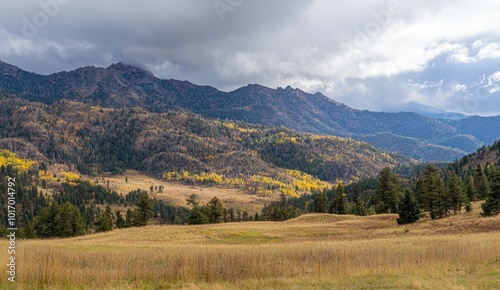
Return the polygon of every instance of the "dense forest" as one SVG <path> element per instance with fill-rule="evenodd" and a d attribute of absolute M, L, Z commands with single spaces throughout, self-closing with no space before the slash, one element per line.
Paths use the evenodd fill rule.
<path fill-rule="evenodd" d="M 433 219 L 439 219 L 465 211 L 480 210 L 482 215 L 487 216 L 500 214 L 500 166 L 499 158 L 500 140 L 490 146 L 485 146 L 453 163 L 447 164 L 426 164 L 402 167 L 400 166 L 393 169 L 385 168 L 380 171 L 377 178 L 369 178 L 344 186 L 341 182 L 330 189 L 318 191 L 311 194 L 305 194 L 297 198 L 289 198 L 283 197 L 281 201 L 273 203 L 265 208 L 262 216 L 270 220 L 282 220 L 295 217 L 300 214 L 312 212 L 326 212 L 340 214 L 368 215 L 384 213 L 399 213 L 398 223 L 409 223 L 417 221 L 423 216 L 427 216 Z M 472 202 L 480 201 L 481 208 L 473 209 Z"/>
<path fill-rule="evenodd" d="M 49 106 L 37 103 L 31 103 L 20 99 L 0 98 L 0 148 L 8 149 L 17 153 L 22 157 L 38 160 L 53 164 L 64 164 L 83 174 L 95 175 L 105 172 L 120 173 L 127 169 L 137 169 L 159 177 L 168 172 L 188 171 L 193 174 L 214 173 L 230 178 L 244 178 L 248 181 L 253 176 L 262 176 L 275 179 L 285 183 L 293 181 L 294 177 L 286 174 L 285 170 L 297 170 L 324 181 L 348 181 L 373 175 L 385 166 L 394 166 L 399 163 L 408 164 L 412 162 L 409 158 L 395 154 L 382 152 L 367 144 L 349 139 L 300 133 L 284 128 L 271 128 L 221 120 L 208 120 L 196 115 L 176 112 L 157 114 L 139 108 L 117 109 L 106 109 L 68 101 L 59 101 Z"/>

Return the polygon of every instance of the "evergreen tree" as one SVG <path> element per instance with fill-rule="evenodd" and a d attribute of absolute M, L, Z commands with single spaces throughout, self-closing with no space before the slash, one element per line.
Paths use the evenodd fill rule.
<path fill-rule="evenodd" d="M 126 222 L 123 217 L 119 209 L 118 211 L 117 209 L 116 214 L 116 220 L 115 224 L 117 228 L 122 228 L 126 227 Z"/>
<path fill-rule="evenodd" d="M 84 234 L 86 230 L 86 226 L 85 221 L 78 208 L 67 201 L 64 205 L 59 205 L 54 201 L 48 208 L 44 208 L 39 216 L 35 219 L 34 228 L 36 236 L 43 238 L 58 237 L 70 237 Z"/>
<path fill-rule="evenodd" d="M 465 202 L 464 201 L 465 205 L 464 209 L 465 209 L 467 213 L 469 213 L 473 211 L 473 208 L 471 203 L 468 197 L 466 195 Z"/>
<path fill-rule="evenodd" d="M 481 204 L 482 210 L 483 208 L 483 212 L 482 214 L 486 216 L 492 216 L 496 215 L 500 213 L 500 172 L 499 174 L 497 170 L 493 173 L 492 180 L 491 190 L 487 195 L 485 203 Z"/>
<path fill-rule="evenodd" d="M 478 196 L 477 191 L 474 185 L 473 175 L 469 175 L 466 186 L 466 194 L 470 202 L 471 201 L 476 201 Z"/>
<path fill-rule="evenodd" d="M 179 216 L 177 215 L 175 215 L 173 222 L 174 225 L 178 225 L 182 224 L 182 222 Z"/>
<path fill-rule="evenodd" d="M 104 213 L 101 213 L 97 223 L 96 232 L 101 232 L 110 231 L 113 229 L 112 222 L 112 214 L 111 209 L 108 204 Z"/>
<path fill-rule="evenodd" d="M 59 206 L 56 202 L 52 202 L 49 207 L 43 208 L 40 215 L 35 219 L 34 226 L 35 232 L 38 237 L 45 238 L 56 237 L 54 220 L 59 210 Z"/>
<path fill-rule="evenodd" d="M 217 197 L 213 197 L 205 206 L 207 213 L 206 215 L 211 223 L 218 223 L 222 222 L 223 215 L 223 211 L 224 209 L 221 201 Z"/>
<path fill-rule="evenodd" d="M 233 210 L 233 208 L 229 208 L 228 213 L 229 214 L 230 222 L 235 222 L 234 208 Z"/>
<path fill-rule="evenodd" d="M 33 223 L 30 221 L 29 221 L 25 223 L 23 227 L 24 234 L 24 238 L 30 239 L 31 238 L 35 238 L 36 236 L 36 234 Z"/>
<path fill-rule="evenodd" d="M 464 188 L 464 186 L 461 180 L 453 171 L 448 181 L 447 191 L 449 196 L 451 200 L 451 207 L 455 215 L 456 214 L 462 211 L 461 210 L 461 209 L 465 202 L 466 196 Z"/>
<path fill-rule="evenodd" d="M 364 203 L 360 197 L 359 195 L 355 198 L 354 203 L 354 204 L 352 208 L 352 214 L 360 216 L 364 216 L 368 215 L 368 212 L 366 208 L 365 207 Z"/>
<path fill-rule="evenodd" d="M 70 237 L 85 234 L 86 230 L 86 226 L 85 221 L 78 208 L 70 203 L 66 202 L 60 206 L 57 214 L 54 219 L 55 226 L 54 229 L 55 236 L 62 237 Z"/>
<path fill-rule="evenodd" d="M 133 209 L 129 209 L 131 208 L 127 209 L 126 216 L 125 227 L 129 227 L 133 226 L 135 222 L 133 221 L 135 220 L 134 213 L 132 210 Z"/>
<path fill-rule="evenodd" d="M 327 196 L 325 191 L 320 191 L 322 192 L 317 192 L 316 196 L 314 200 L 314 212 L 322 213 L 326 211 L 327 201 Z"/>
<path fill-rule="evenodd" d="M 438 170 L 429 163 L 424 170 L 423 175 L 417 180 L 416 189 L 418 203 L 423 206 L 424 210 L 429 212 L 432 219 L 441 218 L 447 215 L 451 207 L 451 200 L 446 192 L 443 180 L 438 174 Z"/>
<path fill-rule="evenodd" d="M 207 224 L 210 222 L 206 215 L 201 211 L 199 207 L 194 207 L 190 212 L 188 219 L 189 224 Z"/>
<path fill-rule="evenodd" d="M 411 191 L 408 188 L 405 192 L 404 198 L 401 202 L 399 206 L 399 217 L 396 221 L 400 224 L 405 224 L 412 223 L 419 220 L 420 216 L 420 207 L 416 201 Z"/>
<path fill-rule="evenodd" d="M 335 195 L 330 206 L 330 211 L 331 213 L 340 214 L 348 214 L 349 212 L 349 206 L 346 195 L 345 193 L 343 183 L 339 182 L 336 189 L 335 194 Z"/>
<path fill-rule="evenodd" d="M 373 199 L 373 203 L 377 212 L 380 213 L 394 213 L 398 212 L 398 208 L 399 202 L 401 198 L 401 188 L 399 176 L 393 173 L 389 167 L 384 167 L 379 174 L 378 187 L 376 191 Z"/>
<path fill-rule="evenodd" d="M 446 191 L 443 179 L 440 176 L 435 179 L 434 187 L 432 189 L 436 191 L 430 194 L 435 197 L 433 207 L 430 212 L 431 218 L 433 219 L 446 217 L 449 213 L 452 207 L 451 199 L 447 191 Z"/>
<path fill-rule="evenodd" d="M 137 208 L 135 214 L 135 224 L 133 225 L 140 226 L 145 226 L 150 218 L 152 217 L 153 211 L 153 206 L 151 201 L 147 193 L 144 193 L 139 199 L 137 202 Z"/>
<path fill-rule="evenodd" d="M 479 164 L 475 169 L 474 173 L 473 178 L 475 190 L 476 190 L 478 199 L 482 200 L 486 198 L 488 195 L 490 188 L 489 190 L 489 185 L 488 180 L 481 166 Z"/>

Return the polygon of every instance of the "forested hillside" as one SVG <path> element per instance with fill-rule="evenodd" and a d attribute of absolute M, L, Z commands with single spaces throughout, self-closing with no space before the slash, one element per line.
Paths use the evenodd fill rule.
<path fill-rule="evenodd" d="M 247 180 L 253 176 L 266 176 L 286 183 L 294 179 L 286 170 L 294 170 L 309 174 L 324 181 L 344 180 L 348 181 L 372 175 L 383 167 L 410 162 L 409 158 L 382 152 L 365 143 L 340 138 L 299 133 L 283 128 L 269 128 L 226 121 L 207 120 L 196 115 L 173 112 L 167 113 L 152 113 L 140 108 L 114 109 L 97 107 L 65 100 L 48 105 L 11 98 L 2 98 L 0 102 L 0 146 L 16 152 L 21 156 L 48 162 L 66 164 L 73 170 L 90 175 L 102 172 L 120 173 L 125 169 L 138 169 L 160 177 L 167 172 L 187 172 L 191 174 L 214 173 L 230 178 L 243 178 Z"/>
<path fill-rule="evenodd" d="M 84 67 L 70 72 L 62 72 L 44 76 L 24 71 L 14 66 L 0 62 L 0 93 L 20 97 L 27 100 L 50 104 L 65 99 L 108 108 L 122 108 L 141 107 L 150 112 L 163 113 L 175 110 L 199 114 L 204 117 L 234 120 L 274 127 L 282 126 L 298 131 L 333 135 L 358 139 L 373 140 L 377 147 L 387 151 L 392 150 L 415 159 L 443 161 L 449 161 L 462 157 L 464 152 L 471 152 L 480 146 L 490 144 L 500 137 L 500 117 L 471 117 L 455 121 L 429 118 L 413 113 L 386 113 L 355 110 L 319 93 L 311 94 L 290 87 L 273 89 L 256 84 L 246 86 L 230 92 L 222 92 L 213 87 L 196 85 L 186 81 L 159 79 L 146 70 L 121 63 L 114 64 L 107 68 Z M 373 138 L 390 131 L 394 140 L 399 140 L 395 145 Z M 408 138 L 415 138 L 420 144 L 416 146 L 425 150 L 416 150 L 415 144 L 408 149 Z M 364 135 L 375 135 L 368 138 Z"/>

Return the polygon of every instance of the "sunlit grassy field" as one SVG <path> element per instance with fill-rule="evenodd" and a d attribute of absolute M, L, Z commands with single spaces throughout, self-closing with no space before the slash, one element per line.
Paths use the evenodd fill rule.
<path fill-rule="evenodd" d="M 68 239 L 18 241 L 17 262 L 17 285 L 7 284 L 7 274 L 2 270 L 1 289 L 500 289 L 500 217 L 488 218 L 480 217 L 478 213 L 460 215 L 436 221 L 425 219 L 414 225 L 400 226 L 395 223 L 396 215 L 382 215 L 366 217 L 344 216 L 321 214 L 307 215 L 285 222 L 255 222 L 194 226 L 153 226 L 120 230 Z M 6 250 L 0 252 L 0 261 L 8 261 Z M 1 241 L 0 246 L 7 250 L 7 241 Z"/>
<path fill-rule="evenodd" d="M 105 176 L 100 176 L 100 178 L 104 177 L 105 181 L 100 181 L 105 187 L 108 180 L 110 188 L 125 196 L 130 191 L 138 189 L 149 191 L 151 185 L 156 186 L 164 186 L 163 193 L 156 190 L 150 195 L 155 198 L 179 206 L 186 206 L 186 200 L 190 195 L 195 194 L 199 196 L 202 203 L 206 203 L 216 196 L 221 200 L 226 208 L 243 209 L 253 216 L 257 211 L 259 214 L 264 205 L 279 199 L 278 195 L 263 196 L 254 194 L 250 194 L 242 189 L 213 187 L 205 186 L 192 186 L 168 181 L 148 176 L 134 170 L 126 170 L 123 174 L 119 175 Z"/>

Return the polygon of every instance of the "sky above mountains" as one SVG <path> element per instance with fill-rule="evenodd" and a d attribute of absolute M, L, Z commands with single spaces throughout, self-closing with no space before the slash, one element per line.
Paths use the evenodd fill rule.
<path fill-rule="evenodd" d="M 115 62 L 122 61 L 146 67 L 158 77 L 188 80 L 194 83 L 210 85 L 228 91 L 252 82 L 271 87 L 294 86 L 308 92 L 321 92 L 354 108 L 376 110 L 396 110 L 404 107 L 406 103 L 416 103 L 441 109 L 473 115 L 500 115 L 500 27 L 497 14 L 500 9 L 500 1 L 435 1 L 374 0 L 370 1 L 286 0 L 150 0 L 141 2 L 129 0 L 25 0 L 20 1 L 4 1 L 0 10 L 0 60 L 37 73 L 47 74 L 89 65 L 106 67 Z"/>

